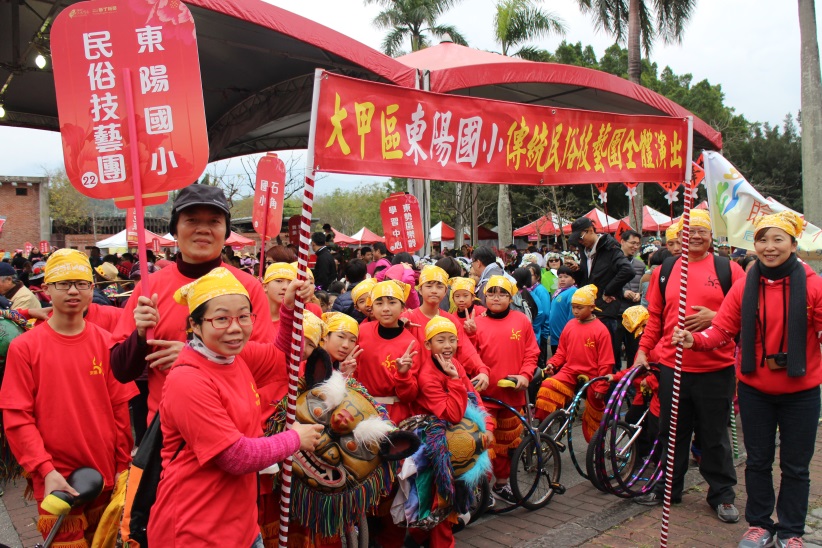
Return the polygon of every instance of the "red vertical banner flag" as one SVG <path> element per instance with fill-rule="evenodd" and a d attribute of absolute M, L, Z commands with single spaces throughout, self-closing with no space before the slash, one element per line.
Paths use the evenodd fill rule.
<path fill-rule="evenodd" d="M 299 232 L 301 220 L 301 215 L 295 215 L 290 217 L 288 223 L 288 231 L 289 243 L 294 245 L 299 246 Z"/>
<path fill-rule="evenodd" d="M 34 247 L 35 246 L 31 243 L 27 241 L 24 246 L 24 251 L 25 255 L 30 255 Z"/>
<path fill-rule="evenodd" d="M 255 231 L 265 239 L 275 238 L 281 232 L 283 212 L 283 201 L 285 181 L 285 163 L 275 154 L 267 154 L 260 159 L 257 166 L 254 204 L 252 214 L 252 225 Z"/>
<path fill-rule="evenodd" d="M 137 219 L 136 210 L 134 207 L 126 209 L 126 229 L 127 243 L 128 247 L 137 247 L 138 237 Z"/>
<path fill-rule="evenodd" d="M 208 144 L 195 29 L 192 15 L 184 3 L 159 0 L 96 0 L 73 4 L 62 11 L 54 22 L 50 35 L 58 112 L 67 175 L 75 188 L 84 195 L 98 199 L 113 199 L 118 207 L 125 208 L 134 205 L 133 168 L 130 158 L 131 147 L 138 147 L 141 192 L 145 206 L 166 202 L 168 192 L 187 186 L 203 174 L 208 158 Z M 131 72 L 133 84 L 133 108 L 137 142 L 131 142 L 124 76 L 125 69 Z"/>
<path fill-rule="evenodd" d="M 152 249 L 155 253 L 159 253 L 161 250 L 161 244 L 160 239 L 156 238 L 152 238 Z"/>
<path fill-rule="evenodd" d="M 39 244 L 39 248 L 41 253 L 44 254 L 48 254 L 50 251 L 50 244 L 49 242 L 45 240 L 41 240 Z"/>
<path fill-rule="evenodd" d="M 405 193 L 394 193 L 382 201 L 380 210 L 386 247 L 390 253 L 413 252 L 423 247 L 425 236 L 423 232 L 419 203 L 413 195 Z"/>

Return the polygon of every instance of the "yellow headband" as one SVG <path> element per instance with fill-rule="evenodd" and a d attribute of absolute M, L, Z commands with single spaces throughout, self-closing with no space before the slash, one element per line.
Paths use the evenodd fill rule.
<path fill-rule="evenodd" d="M 682 221 L 680 220 L 673 224 L 667 228 L 665 233 L 666 241 L 676 240 L 679 236 L 679 233 L 682 229 Z"/>
<path fill-rule="evenodd" d="M 465 290 L 469 292 L 473 295 L 475 295 L 476 282 L 472 278 L 458 277 L 454 277 L 449 280 L 450 289 L 452 294 L 456 292 L 456 291 Z"/>
<path fill-rule="evenodd" d="M 368 278 L 359 283 L 351 290 L 351 294 L 352 300 L 355 305 L 363 295 L 367 295 L 371 293 L 371 291 L 377 282 L 374 278 Z"/>
<path fill-rule="evenodd" d="M 504 276 L 500 275 L 494 275 L 490 277 L 484 290 L 485 294 L 489 293 L 490 289 L 497 287 L 501 288 L 508 292 L 512 297 L 517 293 L 517 289 L 513 282 Z"/>
<path fill-rule="evenodd" d="M 640 305 L 630 306 L 623 314 L 622 321 L 623 327 L 629 332 L 634 334 L 634 338 L 639 338 L 643 332 L 649 318 L 649 312 L 644 306 Z"/>
<path fill-rule="evenodd" d="M 595 306 L 596 297 L 598 291 L 596 285 L 587 285 L 577 289 L 572 297 L 571 302 L 573 304 L 588 306 Z"/>
<path fill-rule="evenodd" d="M 778 228 L 784 231 L 796 240 L 804 229 L 804 220 L 798 215 L 791 211 L 784 211 L 774 214 L 766 215 L 760 218 L 756 224 L 755 229 L 756 235 L 762 230 L 768 228 Z"/>
<path fill-rule="evenodd" d="M 60 281 L 73 280 L 77 280 L 93 282 L 93 278 L 92 269 L 88 257 L 83 253 L 77 250 L 65 248 L 56 251 L 50 255 L 46 263 L 45 272 L 44 283 L 48 284 Z"/>
<path fill-rule="evenodd" d="M 191 313 L 201 305 L 214 298 L 226 295 L 243 295 L 248 299 L 249 295 L 246 289 L 228 269 L 219 266 L 200 278 L 182 287 L 175 292 L 174 298 L 177 303 L 188 306 Z"/>
<path fill-rule="evenodd" d="M 421 287 L 424 283 L 433 281 L 442 283 L 447 285 L 449 277 L 445 270 L 440 267 L 432 265 L 425 265 L 420 274 L 418 287 Z"/>
<path fill-rule="evenodd" d="M 303 330 L 305 337 L 313 343 L 315 347 L 319 345 L 326 332 L 326 324 L 319 318 L 311 312 L 307 310 L 304 311 L 303 326 Z"/>
<path fill-rule="evenodd" d="M 705 228 L 712 231 L 711 219 L 708 211 L 695 209 L 690 211 L 690 227 L 698 227 Z"/>
<path fill-rule="evenodd" d="M 308 279 L 312 281 L 314 280 L 314 276 L 313 272 L 310 268 L 306 267 L 307 277 Z M 294 262 L 290 263 L 290 266 L 294 268 L 295 272 L 297 272 L 299 267 L 298 262 Z"/>
<path fill-rule="evenodd" d="M 328 332 L 348 332 L 358 337 L 359 333 L 358 324 L 354 319 L 346 314 L 339 312 L 327 312 L 322 315 L 322 320 L 326 324 Z"/>
<path fill-rule="evenodd" d="M 276 279 L 285 279 L 291 281 L 295 280 L 297 277 L 297 270 L 295 266 L 291 264 L 282 262 L 277 262 L 272 264 L 266 269 L 263 281 L 266 284 Z"/>
<path fill-rule="evenodd" d="M 411 290 L 411 286 L 402 282 L 394 280 L 388 280 L 378 283 L 374 286 L 371 292 L 370 299 L 371 303 L 382 297 L 390 297 L 398 299 L 405 303 L 407 300 Z"/>
<path fill-rule="evenodd" d="M 425 341 L 429 340 L 438 334 L 443 333 L 450 333 L 457 336 L 457 329 L 453 322 L 447 318 L 438 315 L 431 319 L 425 326 Z"/>

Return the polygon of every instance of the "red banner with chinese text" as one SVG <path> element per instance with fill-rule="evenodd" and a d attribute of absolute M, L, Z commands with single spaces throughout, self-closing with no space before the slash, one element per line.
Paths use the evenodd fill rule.
<path fill-rule="evenodd" d="M 39 249 L 42 254 L 48 254 L 50 251 L 50 245 L 49 241 L 43 240 L 41 240 L 39 244 Z"/>
<path fill-rule="evenodd" d="M 98 199 L 114 199 L 117 206 L 123 208 L 133 206 L 130 148 L 123 70 L 129 68 L 132 74 L 144 206 L 166 202 L 167 192 L 192 184 L 203 172 L 208 160 L 208 145 L 194 20 L 183 2 L 168 3 L 155 0 L 96 0 L 73 4 L 62 11 L 55 21 L 50 34 L 59 119 L 67 174 L 74 187 L 86 196 Z"/>
<path fill-rule="evenodd" d="M 433 179 L 466 182 L 534 185 L 549 184 L 587 184 L 606 181 L 623 182 L 650 182 L 684 179 L 688 138 L 687 119 L 656 116 L 634 116 L 529 105 L 432 93 L 354 79 L 325 72 L 322 78 L 316 121 L 315 165 L 318 171 Z"/>
<path fill-rule="evenodd" d="M 289 243 L 298 246 L 300 245 L 299 238 L 299 234 L 301 219 L 301 215 L 294 215 L 289 218 L 288 225 L 288 231 Z"/>
<path fill-rule="evenodd" d="M 385 237 L 385 244 L 389 252 L 393 254 L 401 252 L 412 252 L 422 248 L 424 241 L 424 236 L 418 200 L 413 195 L 405 193 L 395 193 L 382 201 L 380 211 Z"/>
<path fill-rule="evenodd" d="M 252 225 L 255 231 L 262 236 L 265 235 L 266 240 L 275 238 L 281 233 L 283 212 L 283 198 L 285 182 L 285 163 L 275 154 L 267 154 L 259 160 L 257 167 L 254 201 L 252 216 Z"/>
<path fill-rule="evenodd" d="M 126 231 L 127 247 L 137 247 L 138 243 L 138 233 L 136 209 L 132 207 L 126 210 Z"/>

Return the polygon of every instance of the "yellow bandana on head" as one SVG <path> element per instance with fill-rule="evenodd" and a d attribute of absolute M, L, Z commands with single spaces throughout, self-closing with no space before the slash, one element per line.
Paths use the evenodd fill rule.
<path fill-rule="evenodd" d="M 248 291 L 230 271 L 223 267 L 218 267 L 202 277 L 182 287 L 175 292 L 174 298 L 177 303 L 188 306 L 191 313 L 204 303 L 216 297 L 227 295 L 242 295 L 249 298 Z"/>
<path fill-rule="evenodd" d="M 449 280 L 450 289 L 452 294 L 457 291 L 464 290 L 469 292 L 473 295 L 475 295 L 476 282 L 472 278 L 458 277 L 454 277 Z"/>
<path fill-rule="evenodd" d="M 295 280 L 297 277 L 297 268 L 292 264 L 281 262 L 277 262 L 272 264 L 266 269 L 263 281 L 266 284 L 276 279 L 285 279 L 291 281 Z"/>
<path fill-rule="evenodd" d="M 756 235 L 762 230 L 768 228 L 778 228 L 784 231 L 796 240 L 804 229 L 804 220 L 798 215 L 791 211 L 784 211 L 774 214 L 766 215 L 760 218 L 756 224 L 755 229 Z"/>
<path fill-rule="evenodd" d="M 370 295 L 370 302 L 373 302 L 382 297 L 390 297 L 398 299 L 405 303 L 407 300 L 411 290 L 411 286 L 402 282 L 394 280 L 387 280 L 382 282 L 377 283 L 373 288 Z"/>
<path fill-rule="evenodd" d="M 303 330 L 305 337 L 313 343 L 315 347 L 319 345 L 326 332 L 326 324 L 319 318 L 311 312 L 307 310 L 304 311 L 303 326 Z"/>
<path fill-rule="evenodd" d="M 643 332 L 649 318 L 649 312 L 644 306 L 640 305 L 630 306 L 623 314 L 622 321 L 623 327 L 629 332 L 634 334 L 634 338 L 639 338 Z"/>
<path fill-rule="evenodd" d="M 487 295 L 491 289 L 497 287 L 501 288 L 508 292 L 512 297 L 517 293 L 517 289 L 513 282 L 504 276 L 500 275 L 492 275 L 489 279 L 484 291 Z"/>
<path fill-rule="evenodd" d="M 449 277 L 445 270 L 440 267 L 432 265 L 425 265 L 420 274 L 418 287 L 421 287 L 424 283 L 433 281 L 442 283 L 447 285 Z"/>
<path fill-rule="evenodd" d="M 50 255 L 46 263 L 44 283 L 48 284 L 60 281 L 73 280 L 77 280 L 93 282 L 93 278 L 92 269 L 88 257 L 83 253 L 77 250 L 65 248 L 56 251 Z"/>
<path fill-rule="evenodd" d="M 326 324 L 328 332 L 348 332 L 358 337 L 359 333 L 358 324 L 354 319 L 346 314 L 339 312 L 327 312 L 322 315 L 322 320 Z"/>
<path fill-rule="evenodd" d="M 353 303 L 356 304 L 359 299 L 364 295 L 370 294 L 372 289 L 378 282 L 373 278 L 368 278 L 357 284 L 351 291 L 351 295 Z"/>
<path fill-rule="evenodd" d="M 572 297 L 571 302 L 573 304 L 588 306 L 595 306 L 596 297 L 598 292 L 597 287 L 594 285 L 590 284 L 577 289 Z"/>
<path fill-rule="evenodd" d="M 708 211 L 704 210 L 695 209 L 690 211 L 690 227 L 699 227 L 709 229 L 707 230 L 712 230 L 711 219 Z"/>
<path fill-rule="evenodd" d="M 682 229 L 682 221 L 680 220 L 668 227 L 665 232 L 666 240 L 667 241 L 675 240 L 679 238 L 679 233 Z"/>
<path fill-rule="evenodd" d="M 431 319 L 425 326 L 425 341 L 429 340 L 438 334 L 443 333 L 450 333 L 457 336 L 457 330 L 455 324 L 447 318 L 438 315 Z"/>

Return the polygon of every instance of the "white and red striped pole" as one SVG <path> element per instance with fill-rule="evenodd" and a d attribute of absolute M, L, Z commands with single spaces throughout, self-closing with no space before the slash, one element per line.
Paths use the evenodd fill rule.
<path fill-rule="evenodd" d="M 660 548 L 667 548 L 670 510 L 672 494 L 672 483 L 674 471 L 674 460 L 680 389 L 683 353 L 684 347 L 680 343 L 676 349 L 669 427 L 668 443 L 665 476 L 665 484 L 660 537 Z M 686 306 L 686 293 L 688 270 L 688 256 L 690 229 L 690 214 L 693 202 L 696 186 L 692 184 L 693 130 L 693 118 L 688 116 L 688 137 L 686 159 L 685 186 L 686 190 L 684 204 L 682 238 L 681 270 L 679 292 L 678 315 L 677 328 L 684 329 Z"/>
<path fill-rule="evenodd" d="M 318 68 L 315 72 L 312 103 L 311 119 L 306 157 L 306 172 L 301 219 L 299 230 L 298 269 L 298 280 L 307 280 L 307 270 L 313 206 L 315 177 L 314 164 L 314 152 L 317 114 L 321 82 L 324 71 Z M 298 293 L 295 302 L 295 320 L 293 325 L 291 350 L 287 358 L 289 377 L 287 399 L 286 427 L 290 428 L 295 419 L 299 371 L 303 345 L 303 314 L 305 305 Z M 289 456 L 283 463 L 281 478 L 281 488 L 279 534 L 279 548 L 286 548 L 289 528 L 292 467 L 292 457 Z"/>

